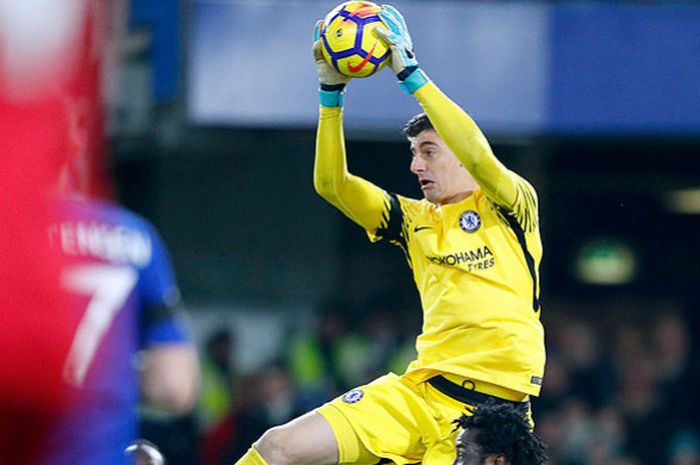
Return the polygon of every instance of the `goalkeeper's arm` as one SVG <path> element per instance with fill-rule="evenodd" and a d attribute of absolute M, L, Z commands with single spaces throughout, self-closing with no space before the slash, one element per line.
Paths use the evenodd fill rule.
<path fill-rule="evenodd" d="M 399 80 L 399 85 L 406 93 L 414 96 L 425 110 L 428 117 L 438 133 L 462 164 L 472 175 L 489 197 L 497 203 L 506 207 L 513 207 L 517 200 L 516 178 L 512 174 L 494 155 L 487 140 L 471 117 L 443 93 L 418 66 L 418 62 L 413 50 L 413 44 L 405 20 L 399 11 L 390 5 L 383 5 L 380 16 L 385 26 L 375 29 L 391 47 L 391 66 Z"/>
<path fill-rule="evenodd" d="M 474 121 L 469 115 L 450 99 L 433 82 L 428 82 L 413 94 L 418 101 L 425 110 L 428 117 L 438 133 L 462 164 L 471 174 L 487 195 L 490 198 L 500 205 L 511 207 L 516 204 L 517 196 L 516 179 L 512 174 L 495 156 L 486 138 Z"/>
<path fill-rule="evenodd" d="M 343 92 L 349 78 L 341 75 L 327 64 L 321 55 L 319 37 L 319 30 L 322 25 L 320 21 L 315 25 L 313 51 L 320 83 L 320 110 L 316 141 L 316 152 L 314 168 L 314 187 L 317 193 L 366 230 L 375 232 L 383 223 L 383 213 L 388 202 L 388 193 L 371 183 L 348 172 L 347 165 L 342 120 Z"/>

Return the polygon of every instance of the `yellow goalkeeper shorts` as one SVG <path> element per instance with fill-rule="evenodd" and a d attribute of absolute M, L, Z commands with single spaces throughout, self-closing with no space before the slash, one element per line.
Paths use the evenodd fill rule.
<path fill-rule="evenodd" d="M 368 384 L 352 390 L 316 409 L 332 426 L 339 448 L 339 464 L 375 465 L 380 459 L 387 459 L 399 465 L 421 463 L 430 465 L 451 465 L 455 456 L 455 441 L 457 433 L 453 421 L 466 412 L 468 406 L 443 394 L 428 383 L 417 384 L 393 374 L 388 374 Z"/>

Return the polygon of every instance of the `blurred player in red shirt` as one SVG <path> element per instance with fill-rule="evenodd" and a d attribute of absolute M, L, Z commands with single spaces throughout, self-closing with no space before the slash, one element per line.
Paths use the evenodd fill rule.
<path fill-rule="evenodd" d="M 4 463 L 32 464 L 44 433 L 65 404 L 67 396 L 60 377 L 72 337 L 72 329 L 65 316 L 67 299 L 58 286 L 61 263 L 58 253 L 50 249 L 46 232 L 53 215 L 49 202 L 48 193 L 57 169 L 67 151 L 67 128 L 59 85 L 71 77 L 71 46 L 76 44 L 76 37 L 68 32 L 80 20 L 73 11 L 60 3 L 17 1 L 0 3 L 0 190 L 3 199 L 0 205 L 0 338 L 0 454 Z M 41 50 L 35 45 L 48 37 L 41 31 L 47 27 L 38 20 L 45 15 L 53 16 L 57 28 L 63 30 L 54 37 L 54 45 Z"/>

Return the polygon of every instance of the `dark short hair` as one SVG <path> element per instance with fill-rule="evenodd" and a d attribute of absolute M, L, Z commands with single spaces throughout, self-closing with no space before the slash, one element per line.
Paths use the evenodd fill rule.
<path fill-rule="evenodd" d="M 423 112 L 412 117 L 403 128 L 403 132 L 407 137 L 411 138 L 415 137 L 419 134 L 425 130 L 435 130 L 427 115 Z"/>
<path fill-rule="evenodd" d="M 541 465 L 547 460 L 546 445 L 533 431 L 520 406 L 508 404 L 497 404 L 493 402 L 487 402 L 471 410 L 472 416 L 464 415 L 454 421 L 459 427 L 476 430 L 472 436 L 479 446 L 484 454 L 503 454 L 511 465 Z"/>

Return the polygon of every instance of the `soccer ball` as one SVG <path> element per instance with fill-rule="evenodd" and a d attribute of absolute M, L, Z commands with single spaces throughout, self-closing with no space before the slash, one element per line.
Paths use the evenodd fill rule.
<path fill-rule="evenodd" d="M 390 49 L 383 39 L 376 33 L 375 28 L 382 24 L 378 14 L 381 8 L 376 3 L 359 1 L 350 1 L 342 4 L 333 9 L 325 18 L 320 33 L 321 47 L 324 58 L 331 66 L 343 75 L 355 78 L 370 76 L 380 70 L 389 61 Z"/>
<path fill-rule="evenodd" d="M 127 456 L 133 461 L 130 462 L 134 465 L 165 465 L 165 460 L 157 446 L 149 441 L 144 439 L 137 439 L 137 440 L 129 444 L 124 451 Z"/>

